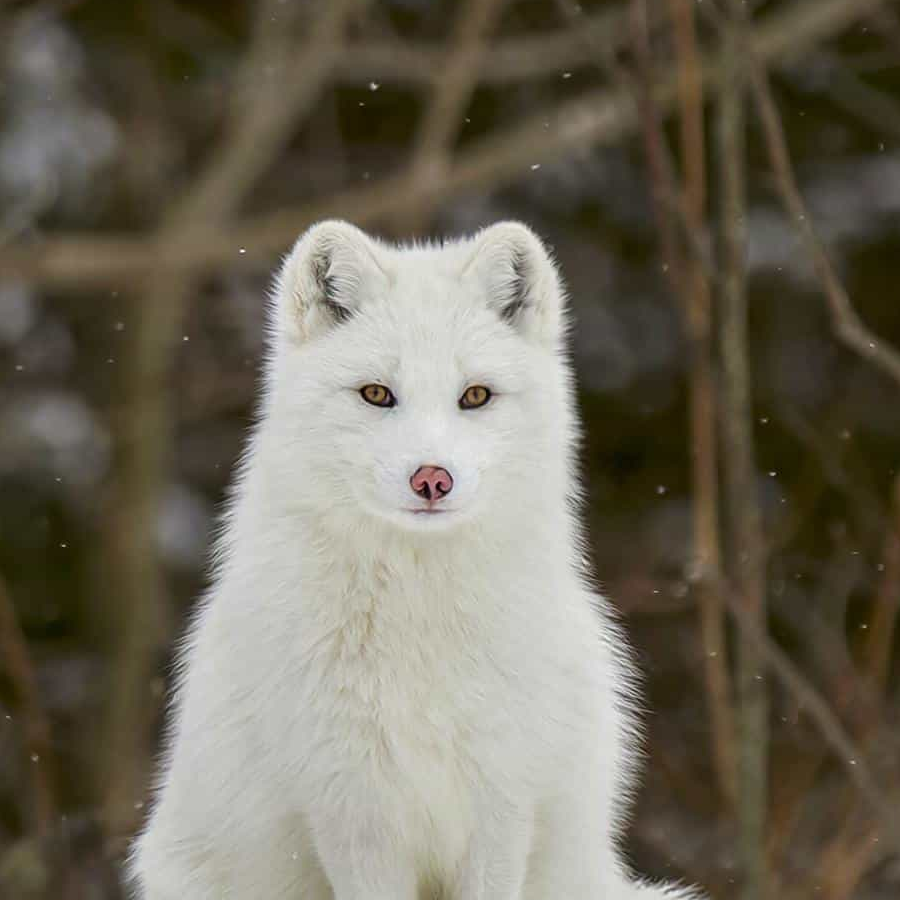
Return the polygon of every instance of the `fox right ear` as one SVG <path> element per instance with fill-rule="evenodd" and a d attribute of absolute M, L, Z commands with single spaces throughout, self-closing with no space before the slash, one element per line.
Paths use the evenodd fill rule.
<path fill-rule="evenodd" d="M 519 222 L 502 222 L 483 229 L 474 239 L 471 254 L 463 269 L 463 278 L 474 284 L 501 319 L 525 337 L 553 346 L 557 345 L 565 327 L 564 301 L 565 295 L 555 264 L 543 243 L 531 229 Z"/>
<path fill-rule="evenodd" d="M 371 295 L 381 292 L 389 283 L 388 275 L 377 260 L 378 245 L 360 229 L 346 222 L 334 220 L 317 224 L 302 235 L 285 261 L 277 278 L 275 288 L 280 328 L 295 340 L 304 341 L 351 318 Z"/>

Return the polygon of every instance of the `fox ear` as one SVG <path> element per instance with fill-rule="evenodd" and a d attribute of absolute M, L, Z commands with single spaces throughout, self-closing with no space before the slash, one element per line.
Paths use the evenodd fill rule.
<path fill-rule="evenodd" d="M 463 270 L 463 280 L 477 284 L 491 306 L 501 318 L 525 336 L 554 346 L 562 335 L 563 323 L 564 291 L 554 262 L 541 240 L 526 226 L 517 222 L 502 222 L 485 229 L 473 239 L 474 249 Z"/>
<path fill-rule="evenodd" d="M 279 319 L 279 327 L 296 340 L 303 341 L 339 325 L 354 316 L 370 297 L 383 291 L 389 282 L 388 276 L 378 261 L 378 244 L 358 228 L 346 222 L 334 220 L 315 224 L 301 236 L 286 259 L 276 280 L 275 290 Z"/>

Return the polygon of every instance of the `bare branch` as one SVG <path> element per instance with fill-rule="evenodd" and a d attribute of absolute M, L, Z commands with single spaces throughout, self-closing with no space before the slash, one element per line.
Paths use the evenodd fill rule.
<path fill-rule="evenodd" d="M 826 296 L 835 333 L 845 344 L 875 365 L 900 385 L 900 352 L 871 332 L 860 318 L 830 259 L 825 247 L 819 238 L 799 188 L 791 159 L 783 126 L 771 88 L 764 61 L 749 34 L 748 27 L 744 22 L 740 3 L 730 0 L 735 19 L 741 18 L 742 42 L 746 53 L 751 87 L 762 126 L 768 154 L 781 200 L 794 226 L 801 236 Z"/>
<path fill-rule="evenodd" d="M 887 687 L 893 641 L 900 611 L 900 475 L 892 483 L 892 506 L 884 539 L 881 567 L 882 576 L 875 594 L 871 619 L 868 630 L 869 639 L 865 648 L 864 669 L 883 693 Z"/>
<path fill-rule="evenodd" d="M 556 76 L 579 67 L 593 64 L 593 52 L 584 39 L 584 30 L 617 46 L 622 46 L 627 39 L 626 14 L 624 8 L 612 8 L 584 16 L 579 25 L 536 37 L 516 37 L 500 38 L 491 44 L 491 52 L 478 60 L 473 73 L 479 83 L 501 85 L 528 79 Z M 335 74 L 340 80 L 351 83 L 365 83 L 370 81 L 404 83 L 439 83 L 444 77 L 445 52 L 442 48 L 396 40 L 386 41 L 361 40 L 348 44 L 348 51 L 339 62 Z"/>
<path fill-rule="evenodd" d="M 877 822 L 872 822 L 870 817 L 866 816 L 861 827 L 859 820 L 861 815 L 851 808 L 837 836 L 826 845 L 815 864 L 815 871 L 821 873 L 820 880 L 826 887 L 826 897 L 830 900 L 851 900 L 858 895 L 859 885 L 865 875 L 890 854 L 890 848 L 884 846 L 879 839 Z"/>
<path fill-rule="evenodd" d="M 34 668 L 26 639 L 20 628 L 15 608 L 4 579 L 0 575 L 0 660 L 13 687 L 20 710 L 25 748 L 28 755 L 33 805 L 33 818 L 35 831 L 38 837 L 47 836 L 55 821 L 56 805 L 51 759 L 51 733 L 50 724 L 40 701 Z"/>
<path fill-rule="evenodd" d="M 677 238 L 684 242 L 709 283 L 718 282 L 718 274 L 706 246 L 703 233 L 697 233 L 688 223 L 690 218 L 684 197 L 677 184 L 674 166 L 655 101 L 654 90 L 658 80 L 655 75 L 650 44 L 653 25 L 660 16 L 658 6 L 647 7 L 646 2 L 630 3 L 629 24 L 632 48 L 638 72 L 637 78 L 617 59 L 617 45 L 606 33 L 591 28 L 591 20 L 575 0 L 556 0 L 557 5 L 573 26 L 582 23 L 582 42 L 593 48 L 595 66 L 617 86 L 630 94 L 639 110 L 649 171 L 655 216 L 661 244 L 664 271 L 677 297 L 681 298 L 682 265 Z"/>
<path fill-rule="evenodd" d="M 746 639 L 753 641 L 769 669 L 796 698 L 809 716 L 861 795 L 878 818 L 882 829 L 880 840 L 900 850 L 900 823 L 895 810 L 875 774 L 872 765 L 832 711 L 827 702 L 790 659 L 765 633 L 743 606 L 740 597 L 725 590 L 728 607 Z"/>
<path fill-rule="evenodd" d="M 634 53 L 639 75 L 634 89 L 642 123 L 644 149 L 650 180 L 651 192 L 664 269 L 676 298 L 682 303 L 684 298 L 685 263 L 680 252 L 674 220 L 678 203 L 674 198 L 680 195 L 667 145 L 654 92 L 655 76 L 649 34 L 647 0 L 632 0 L 630 23 Z"/>
<path fill-rule="evenodd" d="M 777 403 L 780 422 L 799 441 L 808 448 L 812 471 L 818 471 L 827 485 L 840 492 L 846 497 L 855 529 L 860 538 L 868 543 L 877 542 L 885 523 L 882 501 L 862 471 L 854 476 L 849 472 L 844 458 L 848 442 L 836 436 L 836 424 L 839 415 L 842 421 L 846 421 L 844 409 L 849 401 L 845 399 L 824 422 L 820 415 L 818 427 L 814 426 L 799 408 L 787 402 Z M 776 544 L 781 537 L 776 537 Z"/>
<path fill-rule="evenodd" d="M 342 52 L 342 35 L 348 18 L 362 7 L 362 0 L 331 0 L 313 22 L 303 46 L 299 49 L 292 38 L 292 30 L 277 17 L 292 9 L 290 4 L 266 3 L 261 18 L 265 24 L 243 67 L 227 133 L 198 181 L 171 213 L 170 220 L 179 224 L 211 220 L 232 212 L 293 134 L 299 121 L 309 113 Z"/>
<path fill-rule="evenodd" d="M 712 328 L 712 295 L 700 259 L 691 252 L 686 257 L 682 287 L 682 304 L 689 351 L 689 446 L 692 470 L 693 548 L 707 680 L 715 743 L 714 750 L 722 793 L 733 806 L 737 802 L 734 716 L 731 703 L 723 604 L 720 592 L 722 557 L 719 506 L 719 465 L 716 428 L 718 418 Z M 669 0 L 677 54 L 680 140 L 684 186 L 682 210 L 686 233 L 700 236 L 705 230 L 706 185 L 702 77 L 695 30 L 693 3 L 688 0 Z"/>
<path fill-rule="evenodd" d="M 506 0 L 465 0 L 448 50 L 441 65 L 442 77 L 437 83 L 418 131 L 408 168 L 410 179 L 416 182 L 439 183 L 450 162 L 452 148 L 462 120 L 478 81 L 478 73 L 481 61 L 487 50 L 486 38 L 502 11 Z M 427 186 L 421 204 L 409 211 L 405 218 L 413 229 L 420 227 L 429 218 L 429 207 L 433 204 Z"/>
<path fill-rule="evenodd" d="M 633 0 L 631 22 L 634 52 L 640 75 L 635 91 L 643 120 L 644 142 L 655 212 L 666 273 L 681 309 L 689 339 L 690 442 L 692 471 L 692 550 L 696 568 L 698 603 L 704 658 L 704 673 L 711 723 L 711 753 L 723 797 L 734 807 L 737 795 L 735 733 L 731 702 L 723 608 L 716 589 L 721 580 L 721 552 L 719 540 L 715 424 L 715 399 L 712 380 L 709 320 L 709 289 L 698 257 L 684 257 L 677 238 L 677 224 L 682 224 L 686 233 L 703 227 L 702 183 L 703 169 L 691 168 L 690 196 L 683 198 L 675 177 L 656 102 L 646 0 Z M 680 47 L 679 64 L 680 102 L 693 107 L 683 119 L 682 138 L 690 145 L 696 138 L 697 119 L 693 104 L 698 103 L 695 48 L 691 39 Z M 699 123 L 702 144 L 702 117 Z"/>
<path fill-rule="evenodd" d="M 840 109 L 880 135 L 889 135 L 895 140 L 900 140 L 900 104 L 893 96 L 868 84 L 854 72 L 852 67 L 837 54 L 821 51 L 789 73 L 795 75 L 798 82 L 807 87 L 814 78 L 813 84 L 821 85 L 828 98 Z"/>
<path fill-rule="evenodd" d="M 364 225 L 415 208 L 426 194 L 434 203 L 465 190 L 494 188 L 515 180 L 537 162 L 544 162 L 589 147 L 612 143 L 635 131 L 641 121 L 630 90 L 618 89 L 589 91 L 578 98 L 535 115 L 502 134 L 486 138 L 457 158 L 440 184 L 415 185 L 405 174 L 390 176 L 377 183 L 360 188 L 351 188 L 300 207 L 278 210 L 231 225 L 226 222 L 204 222 L 180 234 L 177 240 L 165 235 L 124 237 L 64 236 L 48 239 L 29 248 L 10 248 L 0 251 L 0 272 L 46 284 L 67 285 L 113 284 L 156 269 L 207 271 L 228 266 L 268 265 L 272 254 L 282 252 L 304 227 L 326 216 L 346 216 Z M 788 62 L 880 6 L 888 0 L 803 0 L 755 25 L 750 36 L 757 58 L 763 63 Z M 672 110 L 675 99 L 674 75 L 670 75 L 659 84 L 656 96 L 660 111 Z M 700 73 L 706 90 L 714 88 L 722 78 L 718 64 L 706 63 Z"/>
<path fill-rule="evenodd" d="M 783 130 L 765 73 L 756 66 L 751 75 L 754 94 L 766 136 L 768 151 L 783 202 L 806 245 L 826 295 L 836 334 L 841 340 L 900 384 L 900 353 L 869 330 L 859 317 L 816 232 L 796 181 Z"/>
<path fill-rule="evenodd" d="M 720 325 L 722 369 L 721 418 L 730 556 L 729 568 L 745 612 L 763 634 L 766 627 L 766 568 L 754 449 L 753 416 L 747 330 L 745 198 L 744 75 L 736 36 L 731 28 L 723 33 L 721 47 L 725 72 L 718 100 L 718 149 L 721 186 L 721 215 L 722 281 Z M 743 638 L 738 645 L 738 692 L 740 700 L 740 795 L 739 814 L 745 871 L 742 897 L 753 900 L 767 896 L 770 878 L 765 842 L 768 800 L 768 699 L 765 684 L 759 677 L 761 661 L 755 644 Z"/>
<path fill-rule="evenodd" d="M 106 722 L 105 749 L 104 821 L 111 835 L 126 834 L 133 829 L 136 805 L 143 795 L 144 747 L 154 705 L 147 693 L 166 632 L 163 574 L 153 551 L 160 499 L 163 493 L 172 419 L 167 378 L 182 316 L 193 289 L 196 270 L 179 270 L 156 264 L 141 289 L 141 301 L 125 334 L 129 346 L 123 348 L 122 396 L 113 420 L 117 451 L 107 538 L 120 625 Z M 198 224 L 217 221 L 233 213 L 315 103 L 339 55 L 346 21 L 361 5 L 361 0 L 331 0 L 314 19 L 303 47 L 293 46 L 291 22 L 277 21 L 285 7 L 274 0 L 261 5 L 257 31 L 242 71 L 225 139 L 195 184 L 166 216 L 158 240 L 163 247 L 189 240 Z M 278 89 L 273 89 L 271 66 L 277 67 Z M 301 7 L 291 7 L 287 15 L 298 15 Z"/>

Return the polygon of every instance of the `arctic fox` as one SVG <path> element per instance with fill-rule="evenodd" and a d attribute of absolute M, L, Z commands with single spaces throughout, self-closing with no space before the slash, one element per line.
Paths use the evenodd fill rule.
<path fill-rule="evenodd" d="M 175 717 L 156 804 L 131 859 L 131 874 L 144 900 L 651 900 L 696 897 L 690 891 L 632 880 L 616 848 L 637 757 L 633 679 L 623 635 L 586 579 L 577 513 L 577 423 L 566 337 L 565 296 L 555 266 L 542 242 L 521 223 L 499 223 L 468 239 L 441 245 L 389 247 L 344 222 L 324 222 L 303 234 L 284 264 L 273 292 L 261 417 L 241 468 L 217 559 L 215 577 L 184 648 Z"/>

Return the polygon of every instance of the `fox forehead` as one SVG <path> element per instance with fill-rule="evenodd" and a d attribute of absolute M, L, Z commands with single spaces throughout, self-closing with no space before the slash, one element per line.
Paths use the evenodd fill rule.
<path fill-rule="evenodd" d="M 343 381 L 352 383 L 376 379 L 394 386 L 403 385 L 408 395 L 458 390 L 463 383 L 486 382 L 509 391 L 520 388 L 527 379 L 529 368 L 526 347 L 510 328 L 477 302 L 470 303 L 463 297 L 413 290 L 398 291 L 372 303 L 324 341 L 321 348 L 332 362 L 332 370 Z"/>
<path fill-rule="evenodd" d="M 493 320 L 497 316 L 489 316 L 484 294 L 475 285 L 464 283 L 459 252 L 441 251 L 393 250 L 382 262 L 385 280 L 373 297 L 372 311 L 400 326 L 405 324 L 406 330 L 420 322 L 459 330 L 473 317 L 483 322 Z"/>

